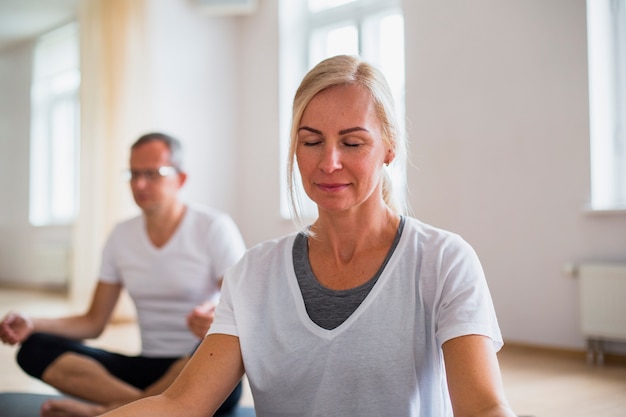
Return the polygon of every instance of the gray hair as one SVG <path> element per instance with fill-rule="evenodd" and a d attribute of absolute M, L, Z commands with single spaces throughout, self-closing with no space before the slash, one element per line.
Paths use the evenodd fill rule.
<path fill-rule="evenodd" d="M 158 132 L 153 132 L 151 133 L 145 134 L 135 141 L 131 147 L 131 151 L 134 150 L 144 144 L 156 141 L 162 142 L 168 149 L 170 153 L 170 164 L 179 171 L 182 171 L 182 163 L 183 155 L 182 146 L 179 140 L 169 135 Z"/>

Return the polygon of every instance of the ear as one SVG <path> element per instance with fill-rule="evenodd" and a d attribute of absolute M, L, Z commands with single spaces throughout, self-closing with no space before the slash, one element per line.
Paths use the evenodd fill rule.
<path fill-rule="evenodd" d="M 387 150 L 387 152 L 386 156 L 384 160 L 385 165 L 390 165 L 388 164 L 392 163 L 395 158 L 395 152 L 391 148 Z"/>
<path fill-rule="evenodd" d="M 187 174 L 184 172 L 180 172 L 178 173 L 179 183 L 179 188 L 183 188 L 182 187 L 185 183 L 187 179 Z"/>

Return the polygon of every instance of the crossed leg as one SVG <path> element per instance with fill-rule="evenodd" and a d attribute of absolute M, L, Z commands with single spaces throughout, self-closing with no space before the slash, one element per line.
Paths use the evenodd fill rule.
<path fill-rule="evenodd" d="M 91 347 L 85 346 L 82 342 L 48 334 L 35 333 L 22 344 L 17 356 L 18 363 L 28 374 L 45 382 L 62 392 L 78 399 L 50 400 L 43 404 L 41 411 L 42 417 L 88 417 L 98 415 L 105 411 L 140 398 L 163 392 L 176 378 L 188 361 L 188 357 L 178 358 L 157 358 L 131 357 Z M 241 394 L 241 383 L 217 412 L 227 412 L 237 405 Z"/>
<path fill-rule="evenodd" d="M 86 400 L 86 402 L 67 398 L 56 400 L 48 400 L 42 406 L 41 413 L 42 417 L 92 417 L 129 402 L 164 391 L 173 381 L 188 361 L 188 357 L 181 358 L 173 363 L 162 377 L 144 390 L 139 389 L 117 378 L 109 373 L 107 369 L 94 359 L 73 352 L 69 352 L 60 356 L 48 366 L 42 375 L 42 380 L 60 391 L 75 397 Z"/>

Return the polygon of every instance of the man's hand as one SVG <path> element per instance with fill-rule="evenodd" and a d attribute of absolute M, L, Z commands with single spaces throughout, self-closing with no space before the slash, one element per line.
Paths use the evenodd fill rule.
<path fill-rule="evenodd" d="M 205 337 L 214 319 L 215 313 L 215 304 L 211 302 L 207 302 L 194 308 L 191 313 L 187 315 L 187 324 L 192 333 L 202 340 Z"/>
<path fill-rule="evenodd" d="M 0 339 L 5 344 L 14 345 L 22 342 L 34 331 L 34 325 L 31 319 L 27 316 L 14 312 L 10 312 L 4 317 L 0 323 Z"/>

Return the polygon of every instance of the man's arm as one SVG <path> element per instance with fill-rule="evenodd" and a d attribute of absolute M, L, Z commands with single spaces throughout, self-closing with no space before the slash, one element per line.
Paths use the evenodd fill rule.
<path fill-rule="evenodd" d="M 101 334 L 109 320 L 117 302 L 122 288 L 120 284 L 111 284 L 98 282 L 92 298 L 92 303 L 85 314 L 55 318 L 31 318 L 23 314 L 14 312 L 8 313 L 0 323 L 0 338 L 4 342 L 12 345 L 23 341 L 34 332 L 44 332 L 74 339 L 82 339 L 95 338 Z"/>
<path fill-rule="evenodd" d="M 201 344 L 179 376 L 169 388 L 162 394 L 142 399 L 118 408 L 103 415 L 103 417 L 204 417 L 208 415 L 213 415 L 243 377 L 244 370 L 238 337 L 221 334 L 211 334 L 203 339 Z"/>
<path fill-rule="evenodd" d="M 498 363 L 492 340 L 485 336 L 469 335 L 451 339 L 443 344 L 443 351 L 448 385 L 455 417 L 475 416 L 490 417 L 515 417 L 505 397 Z"/>
<path fill-rule="evenodd" d="M 187 315 L 187 325 L 193 334 L 200 339 L 204 338 L 213 322 L 215 315 L 216 304 L 212 301 L 209 301 L 197 306 Z M 223 278 L 219 278 L 218 283 L 219 288 L 221 288 L 223 282 Z"/>

